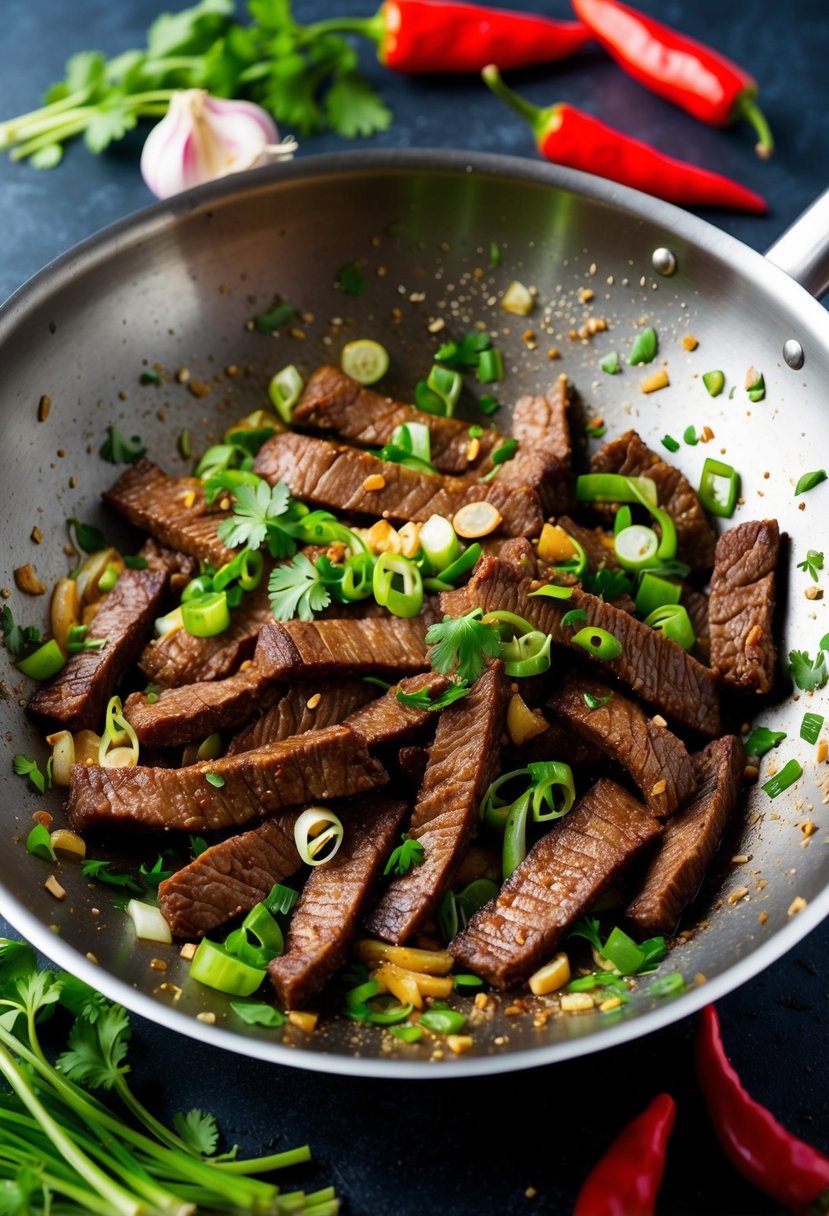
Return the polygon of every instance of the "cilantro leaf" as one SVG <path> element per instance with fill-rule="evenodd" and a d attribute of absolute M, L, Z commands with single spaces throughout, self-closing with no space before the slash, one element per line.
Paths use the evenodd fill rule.
<path fill-rule="evenodd" d="M 606 705 L 612 697 L 612 692 L 602 697 L 597 697 L 588 692 L 584 691 L 582 695 L 585 703 L 589 710 L 594 711 Z"/>
<path fill-rule="evenodd" d="M 215 1118 L 212 1114 L 193 1108 L 185 1114 L 179 1112 L 174 1115 L 173 1122 L 174 1127 L 183 1141 L 195 1154 L 203 1156 L 211 1156 L 215 1150 L 218 1142 L 218 1129 Z"/>
<path fill-rule="evenodd" d="M 262 902 L 270 913 L 275 916 L 279 914 L 286 915 L 291 912 L 299 897 L 299 893 L 294 889 L 277 882 L 273 886 L 268 894 Z"/>
<path fill-rule="evenodd" d="M 307 621 L 313 620 L 314 614 L 327 607 L 331 600 L 330 592 L 323 583 L 319 572 L 304 554 L 298 554 L 291 562 L 278 565 L 269 576 L 268 589 L 274 617 L 278 620 L 289 620 L 295 617 Z"/>
<path fill-rule="evenodd" d="M 337 272 L 336 281 L 345 293 L 350 296 L 358 297 L 364 294 L 367 288 L 367 280 L 358 262 L 352 262 L 342 266 Z"/>
<path fill-rule="evenodd" d="M 111 870 L 111 862 L 101 859 L 86 859 L 82 862 L 81 869 L 82 875 L 108 885 L 119 888 L 123 888 L 136 894 L 143 894 L 143 888 L 131 874 Z"/>
<path fill-rule="evenodd" d="M 288 302 L 279 300 L 272 307 L 256 317 L 253 322 L 259 332 L 267 335 L 271 334 L 285 324 L 295 316 L 295 309 Z"/>
<path fill-rule="evenodd" d="M 458 678 L 464 683 L 473 684 L 485 670 L 484 657 L 497 657 L 500 650 L 500 635 L 496 626 L 482 623 L 482 610 L 478 608 L 458 618 L 444 616 L 443 621 L 430 626 L 425 637 L 427 644 L 432 645 L 431 662 L 434 669 L 446 675 L 456 668 Z"/>
<path fill-rule="evenodd" d="M 583 584 L 586 590 L 604 600 L 612 599 L 625 594 L 630 595 L 633 589 L 633 584 L 627 574 L 620 570 L 613 570 L 603 566 L 594 572 L 589 572 L 584 576 Z"/>
<path fill-rule="evenodd" d="M 230 1007 L 242 1020 L 251 1025 L 260 1025 L 270 1028 L 276 1028 L 282 1026 L 287 1019 L 285 1014 L 274 1006 L 263 1002 L 245 1001 L 230 1001 Z"/>
<path fill-rule="evenodd" d="M 94 553 L 107 547 L 106 539 L 97 527 L 84 523 L 75 517 L 68 517 L 67 525 L 74 529 L 76 546 L 87 553 Z"/>
<path fill-rule="evenodd" d="M 131 1030 L 128 1013 L 121 1005 L 111 1005 L 99 1012 L 94 1021 L 81 1017 L 76 1019 L 69 1034 L 69 1049 L 58 1057 L 57 1067 L 69 1080 L 98 1089 L 110 1090 L 130 1069 L 125 1062 Z"/>
<path fill-rule="evenodd" d="M 486 333 L 471 332 L 466 334 L 459 340 L 450 340 L 442 344 L 435 353 L 434 360 L 453 370 L 462 371 L 471 371 L 477 368 L 480 354 L 485 350 L 491 349 L 492 343 L 490 336 Z"/>
<path fill-rule="evenodd" d="M 753 729 L 744 741 L 744 747 L 747 755 L 760 758 L 786 738 L 786 732 L 776 732 L 761 726 Z"/>
<path fill-rule="evenodd" d="M 190 850 L 194 859 L 201 855 L 209 846 L 207 840 L 203 837 L 196 835 L 189 835 L 189 842 Z"/>
<path fill-rule="evenodd" d="M 418 840 L 412 839 L 404 835 L 401 844 L 394 849 L 389 858 L 383 872 L 385 877 L 391 874 L 397 877 L 401 877 L 408 873 L 413 867 L 421 865 L 425 858 L 425 848 Z"/>
<path fill-rule="evenodd" d="M 126 96 L 115 93 L 101 102 L 89 121 L 84 134 L 84 142 L 91 153 L 100 153 L 112 143 L 123 138 L 126 133 L 136 127 L 138 120 L 137 114 Z"/>
<path fill-rule="evenodd" d="M 3 643 L 9 654 L 15 657 L 22 655 L 34 645 L 40 641 L 40 631 L 34 626 L 21 627 L 15 623 L 9 606 L 5 604 L 0 612 L 0 628 L 3 634 Z"/>
<path fill-rule="evenodd" d="M 366 137 L 388 130 L 393 120 L 392 113 L 369 83 L 357 71 L 346 71 L 338 74 L 325 95 L 325 112 L 330 128 L 345 138 Z"/>
<path fill-rule="evenodd" d="M 262 479 L 256 486 L 240 485 L 235 490 L 236 499 L 232 517 L 219 524 L 217 531 L 219 539 L 229 548 L 246 546 L 252 550 L 258 549 L 266 539 L 272 526 L 288 511 L 291 501 L 290 491 L 282 481 L 272 488 Z"/>
<path fill-rule="evenodd" d="M 155 19 L 148 31 L 147 48 L 151 59 L 157 59 L 174 56 L 193 55 L 205 51 L 224 30 L 227 24 L 224 18 L 232 16 L 235 9 L 234 0 L 200 0 L 200 3 L 176 13 L 163 13 Z"/>
<path fill-rule="evenodd" d="M 595 917 L 585 917 L 576 923 L 569 933 L 567 937 L 579 937 L 585 939 L 601 953 L 602 949 L 602 944 L 599 931 L 600 925 L 599 919 Z"/>
<path fill-rule="evenodd" d="M 468 695 L 471 689 L 467 684 L 455 682 L 432 700 L 428 687 L 412 693 L 407 693 L 401 690 L 397 691 L 396 698 L 402 705 L 416 709 L 430 711 L 439 711 Z"/>
<path fill-rule="evenodd" d="M 819 582 L 819 573 L 824 567 L 824 553 L 811 549 L 807 552 L 806 558 L 801 562 L 797 563 L 797 568 L 810 575 L 814 582 Z"/>
<path fill-rule="evenodd" d="M 789 655 L 789 671 L 796 686 L 803 691 L 810 691 L 824 687 L 829 679 L 825 656 L 820 650 L 813 661 L 806 651 L 792 650 Z"/>
<path fill-rule="evenodd" d="M 45 792 L 46 780 L 36 761 L 22 754 L 17 754 L 13 757 L 12 764 L 14 773 L 19 776 L 28 777 L 32 784 L 41 795 Z"/>
<path fill-rule="evenodd" d="M 135 435 L 129 438 L 124 435 L 117 426 L 111 425 L 108 429 L 108 437 L 99 450 L 100 457 L 111 464 L 135 463 L 145 453 L 146 449 L 139 436 Z"/>
<path fill-rule="evenodd" d="M 143 862 L 139 868 L 139 873 L 145 885 L 148 889 L 157 890 L 161 882 L 164 881 L 172 875 L 174 871 L 164 869 L 164 860 L 168 856 L 170 851 L 165 851 L 164 853 L 160 853 L 152 867 L 147 867 Z"/>

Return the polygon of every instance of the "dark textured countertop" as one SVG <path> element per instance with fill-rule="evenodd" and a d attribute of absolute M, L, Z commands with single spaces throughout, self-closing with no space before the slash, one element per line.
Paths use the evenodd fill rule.
<path fill-rule="evenodd" d="M 352 1080 L 263 1065 L 197 1043 L 135 1019 L 134 1074 L 150 1105 L 172 1111 L 198 1105 L 215 1111 L 228 1139 L 253 1152 L 310 1140 L 319 1163 L 314 1177 L 335 1182 L 353 1216 L 567 1213 L 583 1176 L 621 1125 L 665 1087 L 676 1096 L 680 1109 L 659 1210 L 698 1216 L 761 1216 L 776 1210 L 728 1169 L 707 1127 L 693 1081 L 689 1048 L 692 1025 L 686 1020 L 644 1040 L 552 1068 L 476 1080 L 409 1083 Z M 569 100 L 668 150 L 736 177 L 767 196 L 772 212 L 761 219 L 709 212 L 709 218 L 755 248 L 764 249 L 824 187 L 828 150 L 825 4 L 799 0 L 778 7 L 756 0 L 739 6 L 714 0 L 647 0 L 646 8 L 748 64 L 761 82 L 765 109 L 778 135 L 778 153 L 769 164 L 755 159 L 749 129 L 709 130 L 638 87 L 598 52 L 586 52 L 575 62 L 524 73 L 519 86 L 538 103 Z M 769 970 L 720 1003 L 729 1049 L 748 1086 L 793 1130 L 829 1150 L 829 924 L 825 924 Z M 44 173 L 0 158 L 0 299 L 6 296 L 42 265 L 86 235 L 152 200 L 137 171 L 142 131 L 100 158 L 74 146 L 58 169 Z M 31 110 L 71 53 L 94 46 L 113 54 L 141 42 L 147 24 L 165 5 L 159 0 L 4 0 L 0 116 Z M 383 72 L 366 50 L 363 62 L 395 110 L 396 123 L 371 146 L 461 147 L 532 156 L 530 133 L 473 80 L 405 80 Z M 298 0 L 300 19 L 366 11 L 357 0 L 334 6 Z M 301 155 L 343 147 L 337 138 L 322 136 L 303 141 Z M 559 0 L 546 7 L 563 16 L 568 6 Z"/>

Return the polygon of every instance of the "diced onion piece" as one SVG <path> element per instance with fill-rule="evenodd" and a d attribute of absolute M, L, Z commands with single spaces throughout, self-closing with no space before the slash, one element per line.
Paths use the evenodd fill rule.
<path fill-rule="evenodd" d="M 50 842 L 53 850 L 83 859 L 86 855 L 86 843 L 80 835 L 68 829 L 57 829 L 50 834 Z M 54 765 L 53 767 L 53 782 L 54 780 Z"/>
<path fill-rule="evenodd" d="M 118 768 L 134 766 L 137 762 L 134 750 L 130 747 L 123 746 L 113 748 L 107 751 L 100 762 L 102 767 L 111 768 Z"/>
<path fill-rule="evenodd" d="M 138 763 L 139 749 L 139 742 L 135 731 L 131 725 L 123 716 L 122 702 L 118 696 L 112 696 L 107 706 L 105 718 L 105 730 L 100 742 L 98 754 L 98 764 L 104 767 L 113 768 L 127 767 Z"/>
<path fill-rule="evenodd" d="M 370 339 L 357 339 L 346 344 L 341 353 L 341 368 L 348 375 L 362 385 L 367 386 L 376 383 L 387 372 L 389 365 L 389 356 L 386 350 L 380 343 Z"/>
<path fill-rule="evenodd" d="M 101 741 L 101 737 L 96 733 L 85 728 L 74 735 L 75 763 L 89 765 L 98 763 L 98 755 Z"/>
<path fill-rule="evenodd" d="M 528 316 L 534 309 L 534 299 L 528 288 L 522 283 L 518 281 L 512 281 L 507 288 L 501 300 L 501 310 L 516 316 Z"/>
<path fill-rule="evenodd" d="M 77 575 L 77 589 L 81 604 L 89 604 L 100 598 L 99 587 L 100 581 L 110 564 L 117 565 L 119 569 L 123 568 L 123 562 L 117 550 L 113 548 L 105 548 L 90 554 L 83 563 Z"/>
<path fill-rule="evenodd" d="M 57 786 L 69 786 L 71 777 L 71 769 L 76 760 L 75 740 L 70 731 L 64 730 L 48 736 L 46 741 L 52 748 L 52 783 Z"/>
<path fill-rule="evenodd" d="M 560 952 L 547 964 L 539 969 L 530 977 L 528 982 L 531 992 L 538 996 L 545 995 L 558 990 L 570 981 L 571 973 L 569 961 L 566 953 Z"/>
<path fill-rule="evenodd" d="M 446 951 L 423 950 L 413 947 L 396 946 L 374 939 L 361 939 L 356 943 L 355 954 L 358 959 L 370 966 L 385 962 L 393 963 L 402 968 L 411 971 L 441 976 L 449 974 L 454 964 L 452 956 Z"/>
<path fill-rule="evenodd" d="M 50 605 L 50 621 L 52 634 L 64 652 L 67 650 L 69 631 L 80 624 L 81 610 L 77 581 L 69 578 L 62 578 L 55 584 Z"/>
<path fill-rule="evenodd" d="M 548 727 L 546 719 L 541 715 L 532 711 L 526 704 L 520 694 L 513 694 L 508 705 L 506 723 L 508 732 L 513 743 L 518 746 L 530 739 L 542 734 Z"/>
<path fill-rule="evenodd" d="M 338 816 L 325 807 L 309 807 L 299 815 L 294 828 L 294 836 L 297 849 L 304 863 L 313 866 L 324 864 L 332 860 L 341 845 L 344 834 L 344 828 Z"/>
<path fill-rule="evenodd" d="M 502 522 L 503 518 L 500 512 L 490 503 L 486 501 L 480 501 L 467 504 L 456 513 L 452 521 L 453 526 L 457 534 L 466 539 L 476 539 L 490 534 L 496 530 Z"/>
<path fill-rule="evenodd" d="M 172 936 L 169 926 L 159 908 L 155 906 L 133 899 L 129 900 L 125 910 L 133 922 L 137 939 L 168 944 L 172 944 Z"/>
<path fill-rule="evenodd" d="M 540 534 L 537 551 L 540 559 L 555 564 L 571 560 L 576 556 L 576 550 L 572 540 L 562 526 L 545 523 Z"/>
<path fill-rule="evenodd" d="M 368 549 L 372 554 L 379 555 L 387 552 L 394 553 L 400 553 L 402 548 L 400 537 L 394 527 L 386 520 L 380 519 L 363 534 Z"/>
<path fill-rule="evenodd" d="M 157 638 L 163 638 L 176 631 L 183 628 L 183 624 L 182 609 L 180 605 L 175 609 L 154 621 L 154 633 Z"/>
<path fill-rule="evenodd" d="M 438 514 L 433 514 L 420 528 L 420 546 L 435 571 L 440 572 L 453 564 L 461 554 L 460 544 L 454 528 L 448 519 Z"/>
<path fill-rule="evenodd" d="M 293 365 L 289 364 L 274 375 L 269 384 L 269 396 L 277 412 L 285 423 L 290 424 L 293 410 L 299 399 L 304 389 L 304 382 L 297 368 Z"/>

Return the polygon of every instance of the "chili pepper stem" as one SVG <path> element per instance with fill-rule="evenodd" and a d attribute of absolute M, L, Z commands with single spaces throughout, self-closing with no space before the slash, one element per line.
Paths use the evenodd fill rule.
<path fill-rule="evenodd" d="M 505 84 L 496 65 L 490 64 L 483 69 L 481 74 L 484 82 L 498 98 L 529 124 L 539 141 L 546 131 L 555 112 L 555 107 L 539 107 L 513 91 Z"/>
<path fill-rule="evenodd" d="M 386 28 L 384 16 L 382 10 L 372 17 L 362 18 L 333 18 L 320 21 L 304 27 L 302 34 L 302 40 L 312 41 L 329 34 L 353 33 L 367 38 L 381 47 L 385 34 Z"/>
<path fill-rule="evenodd" d="M 738 101 L 733 111 L 733 116 L 735 120 L 742 118 L 749 122 L 754 128 L 758 136 L 758 140 L 755 146 L 755 150 L 758 156 L 763 159 L 769 159 L 774 151 L 774 139 L 767 119 L 757 103 L 756 99 L 745 93 Z"/>

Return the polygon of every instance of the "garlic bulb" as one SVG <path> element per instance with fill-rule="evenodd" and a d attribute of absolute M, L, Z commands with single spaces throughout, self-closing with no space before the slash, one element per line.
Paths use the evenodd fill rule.
<path fill-rule="evenodd" d="M 250 102 L 215 98 L 199 88 L 174 92 L 167 114 L 150 133 L 144 145 L 141 160 L 141 173 L 148 187 L 158 198 L 165 198 L 193 186 L 273 160 L 290 159 L 297 145 L 291 138 L 278 144 L 278 132 L 273 120 L 262 108 Z"/>

